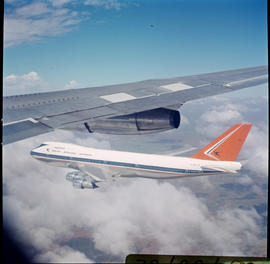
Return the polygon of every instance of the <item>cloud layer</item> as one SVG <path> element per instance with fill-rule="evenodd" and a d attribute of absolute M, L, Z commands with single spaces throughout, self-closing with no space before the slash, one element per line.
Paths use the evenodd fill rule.
<path fill-rule="evenodd" d="M 33 93 L 40 92 L 47 92 L 51 90 L 56 90 L 51 86 L 36 72 L 30 72 L 22 75 L 18 75 L 12 74 L 5 77 L 4 76 L 3 85 L 3 90 L 4 96 L 16 95 Z M 79 88 L 83 86 L 75 80 L 71 80 L 62 88 L 65 89 L 70 89 Z"/>
<path fill-rule="evenodd" d="M 18 45 L 25 42 L 31 42 L 39 40 L 43 37 L 48 36 L 54 36 L 62 34 L 71 31 L 74 25 L 78 24 L 82 20 L 78 16 L 78 12 L 74 12 L 70 9 L 59 6 L 56 7 L 51 5 L 47 2 L 34 2 L 32 3 L 6 10 L 4 22 L 4 33 L 5 47 L 9 47 L 11 46 Z"/>
<path fill-rule="evenodd" d="M 83 3 L 86 5 L 98 7 L 104 7 L 106 9 L 113 9 L 120 10 L 121 7 L 125 5 L 124 4 L 119 2 L 120 1 L 114 0 L 87 0 Z"/>
<path fill-rule="evenodd" d="M 82 261 L 99 261 L 93 257 L 96 250 L 119 261 L 123 261 L 125 256 L 130 253 L 155 253 L 225 255 L 243 255 L 248 254 L 250 248 L 266 246 L 261 238 L 265 227 L 261 225 L 262 217 L 252 205 L 245 209 L 235 206 L 229 206 L 227 202 L 222 206 L 209 207 L 211 195 L 217 187 L 217 184 L 224 184 L 221 176 L 219 182 L 210 177 L 178 180 L 172 181 L 161 181 L 138 179 L 127 179 L 106 184 L 101 188 L 94 190 L 79 190 L 73 189 L 70 183 L 65 180 L 65 174 L 70 170 L 47 166 L 31 158 L 28 153 L 32 149 L 44 141 L 55 140 L 88 146 L 109 149 L 112 143 L 120 145 L 118 140 L 127 145 L 123 137 L 112 137 L 100 135 L 76 134 L 64 131 L 55 132 L 5 146 L 4 151 L 4 190 L 3 205 L 5 220 L 11 222 L 15 228 L 16 236 L 26 243 L 26 241 L 40 253 L 33 255 L 36 261 L 59 262 L 63 256 L 75 262 Z M 187 110 L 185 114 L 187 120 L 186 125 L 196 127 L 198 137 L 207 143 L 221 133 L 235 122 L 244 122 L 251 113 L 244 103 L 235 103 L 224 100 L 222 105 L 210 98 L 212 107 L 205 109 L 203 101 L 201 105 L 202 109 L 196 113 L 198 119 L 191 119 Z M 252 132 L 249 136 L 245 147 L 241 153 L 241 159 L 254 160 L 260 165 L 260 170 L 252 165 L 245 165 L 245 173 L 236 177 L 222 176 L 231 184 L 240 184 L 249 188 L 247 194 L 254 192 L 258 195 L 263 195 L 261 185 L 256 183 L 259 178 L 266 180 L 267 170 L 266 146 L 267 134 L 266 124 L 261 116 L 261 120 L 254 121 Z M 63 242 L 74 236 L 78 230 L 84 230 L 84 237 L 88 237 L 94 243 L 94 248 L 89 249 L 89 255 L 69 247 Z M 210 195 L 203 198 L 198 195 L 198 187 Z M 162 134 L 153 136 L 147 136 L 149 140 L 156 137 L 157 140 L 166 137 Z M 22 157 L 16 161 L 16 167 L 9 161 L 18 156 Z M 214 118 L 221 113 L 228 118 L 220 119 Z M 212 131 L 214 135 L 207 133 L 206 127 Z M 224 196 L 221 191 L 217 200 Z M 183 133 L 179 130 L 171 133 Z M 257 114 L 262 113 L 258 110 Z"/>
<path fill-rule="evenodd" d="M 71 80 L 70 82 L 66 84 L 64 88 L 67 89 L 79 88 L 80 86 L 80 84 L 75 80 Z"/>
<path fill-rule="evenodd" d="M 250 123 L 250 117 L 255 114 L 256 116 L 260 117 L 260 110 L 257 105 L 262 104 L 262 107 L 266 106 L 264 99 L 249 99 L 245 102 L 232 103 L 229 99 L 224 98 L 221 104 L 214 103 L 215 99 L 207 99 L 213 101 L 212 105 L 209 109 L 202 113 L 199 119 L 197 129 L 198 133 L 202 135 L 204 139 L 204 143 L 216 137 L 222 133 L 234 124 L 237 123 Z M 256 174 L 261 175 L 261 177 L 266 178 L 268 174 L 268 126 L 266 121 L 267 117 L 265 111 L 265 120 L 254 120 L 252 128 L 248 136 L 248 140 L 244 145 L 239 157 L 240 160 L 246 160 L 245 164 L 247 169 Z M 247 162 L 248 159 L 251 162 Z"/>
<path fill-rule="evenodd" d="M 56 259 L 48 257 L 57 255 L 54 249 L 58 239 L 73 235 L 74 229 L 82 227 L 91 230 L 91 236 L 97 249 L 107 254 L 118 256 L 120 261 L 129 253 L 144 252 L 159 253 L 208 254 L 243 255 L 250 246 L 258 244 L 260 229 L 256 221 L 260 221 L 260 217 L 255 210 L 227 209 L 220 208 L 214 215 L 209 212 L 207 206 L 186 187 L 177 188 L 168 182 L 159 182 L 152 180 L 129 180 L 107 185 L 100 189 L 92 191 L 85 191 L 72 189 L 71 185 L 64 180 L 63 170 L 51 168 L 46 168 L 46 174 L 38 163 L 33 160 L 32 169 L 25 167 L 24 173 L 13 172 L 18 175 L 5 183 L 8 185 L 8 195 L 4 197 L 4 211 L 7 218 L 13 220 L 13 226 L 20 226 L 19 237 L 33 245 L 40 251 L 45 252 L 40 256 L 34 257 L 42 261 L 45 255 L 50 262 Z"/>
<path fill-rule="evenodd" d="M 29 73 L 21 75 L 16 75 L 12 74 L 5 77 L 3 81 L 3 87 L 4 95 L 12 95 L 23 94 L 39 92 L 43 91 L 48 90 L 49 86 L 39 75 L 37 72 L 29 72 Z"/>
<path fill-rule="evenodd" d="M 18 45 L 23 43 L 27 43 L 43 39 L 44 37 L 60 35 L 71 31 L 84 20 L 89 18 L 87 7 L 96 7 L 119 10 L 124 5 L 116 0 L 89 0 L 80 2 L 69 0 L 58 0 L 56 1 L 36 1 L 29 3 L 10 1 L 6 1 L 4 23 L 4 44 L 5 48 Z M 75 5 L 82 5 L 83 12 L 75 11 Z M 76 8 L 76 10 L 80 10 L 81 8 Z"/>

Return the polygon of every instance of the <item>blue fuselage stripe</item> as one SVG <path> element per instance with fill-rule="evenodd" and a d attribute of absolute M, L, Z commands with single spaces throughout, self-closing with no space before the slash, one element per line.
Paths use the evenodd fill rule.
<path fill-rule="evenodd" d="M 157 172 L 178 173 L 184 174 L 201 173 L 199 174 L 206 173 L 220 173 L 220 171 L 216 171 L 210 170 L 211 171 L 201 170 L 189 170 L 181 169 L 166 167 L 155 166 L 130 163 L 122 162 L 110 161 L 100 160 L 85 158 L 67 156 L 61 155 L 47 154 L 31 151 L 31 155 L 32 155 L 38 158 L 39 157 L 46 158 L 68 162 L 80 162 L 89 163 L 95 165 L 99 165 L 116 166 L 131 169 L 149 170 L 152 171 Z"/>

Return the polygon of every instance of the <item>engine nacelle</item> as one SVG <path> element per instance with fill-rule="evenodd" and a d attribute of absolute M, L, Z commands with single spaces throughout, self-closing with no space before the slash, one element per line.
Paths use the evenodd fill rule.
<path fill-rule="evenodd" d="M 86 189 L 84 188 L 91 189 L 98 188 L 98 186 L 93 182 L 89 181 L 85 179 L 76 179 L 76 177 L 73 181 L 73 187 L 75 188 Z"/>
<path fill-rule="evenodd" d="M 78 171 L 73 171 L 75 172 L 70 172 L 66 174 L 66 180 L 73 182 L 73 181 L 76 177 L 78 179 L 79 177 L 79 179 L 83 178 L 80 176 L 80 172 Z"/>
<path fill-rule="evenodd" d="M 175 110 L 161 108 L 151 110 L 127 115 L 118 116 L 106 119 L 100 119 L 86 122 L 84 124 L 87 129 L 90 133 L 95 132 L 106 134 L 117 134 L 121 135 L 142 134 L 154 133 L 168 130 L 178 128 L 180 124 L 180 112 Z"/>
<path fill-rule="evenodd" d="M 83 174 L 79 171 L 74 171 L 66 174 L 66 180 L 67 180 L 73 183 L 73 187 L 75 188 L 86 189 L 84 188 L 91 189 L 97 188 L 100 187 L 96 185 L 95 182 L 91 181 Z"/>

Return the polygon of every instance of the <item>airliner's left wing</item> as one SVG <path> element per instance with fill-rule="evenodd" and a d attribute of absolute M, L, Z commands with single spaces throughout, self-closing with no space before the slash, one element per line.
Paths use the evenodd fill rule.
<path fill-rule="evenodd" d="M 175 111 L 185 102 L 209 96 L 225 93 L 244 88 L 261 84 L 267 82 L 268 76 L 268 70 L 267 66 L 261 66 L 259 67 L 197 75 L 164 79 L 147 80 L 139 82 L 116 85 L 42 93 L 26 95 L 4 97 L 3 102 L 3 143 L 6 144 L 34 136 L 52 131 L 57 128 L 74 129 L 85 129 L 85 131 L 118 134 L 137 134 L 163 131 L 169 129 L 178 127 L 180 120 L 179 112 Z"/>

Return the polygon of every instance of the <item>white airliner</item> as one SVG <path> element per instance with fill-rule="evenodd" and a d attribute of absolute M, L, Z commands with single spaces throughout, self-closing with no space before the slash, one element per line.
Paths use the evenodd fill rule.
<path fill-rule="evenodd" d="M 190 157 L 179 157 L 160 155 L 146 154 L 97 149 L 84 147 L 72 144 L 53 142 L 47 142 L 32 150 L 31 154 L 34 158 L 54 166 L 71 168 L 77 170 L 67 174 L 66 179 L 72 182 L 74 187 L 79 188 L 97 188 L 99 183 L 107 180 L 111 180 L 120 177 L 142 177 L 160 179 L 164 179 L 208 175 L 230 173 L 235 173 L 241 169 L 241 163 L 235 161 L 248 134 L 251 128 L 252 124 L 236 124 L 204 148 L 194 155 Z M 94 175 L 93 169 L 101 169 L 103 176 Z"/>

